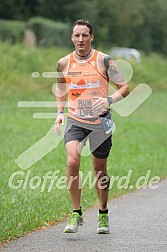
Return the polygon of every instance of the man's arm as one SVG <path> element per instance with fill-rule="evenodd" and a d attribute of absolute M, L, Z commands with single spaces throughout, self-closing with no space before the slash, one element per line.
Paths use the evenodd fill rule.
<path fill-rule="evenodd" d="M 129 89 L 128 85 L 125 80 L 123 76 L 119 71 L 117 66 L 114 60 L 108 56 L 105 56 L 104 59 L 104 65 L 106 69 L 108 77 L 109 77 L 110 81 L 111 81 L 116 85 L 117 89 L 111 96 L 111 97 L 114 103 L 122 99 L 128 95 L 129 93 Z"/>
<path fill-rule="evenodd" d="M 111 104 L 120 100 L 127 96 L 129 93 L 129 89 L 128 85 L 125 81 L 123 77 L 120 72 L 119 72 L 115 62 L 109 56 L 105 54 L 101 53 L 99 57 L 99 59 L 98 64 L 101 72 L 105 74 L 104 75 L 108 76 L 111 81 L 116 85 L 117 89 L 109 96 L 111 101 L 109 103 L 109 99 L 108 97 L 104 98 L 100 97 L 95 97 L 96 100 L 93 105 L 93 109 L 94 113 L 98 113 L 105 111 Z"/>
<path fill-rule="evenodd" d="M 66 100 L 66 83 L 65 79 L 63 75 L 63 68 L 60 61 L 59 61 L 57 65 L 57 71 L 59 74 L 59 76 L 57 80 L 56 91 L 56 103 L 57 113 L 64 112 L 64 108 Z"/>
<path fill-rule="evenodd" d="M 57 71 L 59 74 L 59 76 L 57 80 L 56 90 L 55 95 L 56 93 L 56 101 L 57 115 L 55 123 L 55 130 L 57 135 L 60 135 L 61 133 L 60 126 L 61 122 L 63 126 L 64 124 L 64 110 L 66 99 L 66 83 L 65 79 L 63 75 L 64 66 L 64 62 L 61 60 L 60 59 L 57 65 Z"/>

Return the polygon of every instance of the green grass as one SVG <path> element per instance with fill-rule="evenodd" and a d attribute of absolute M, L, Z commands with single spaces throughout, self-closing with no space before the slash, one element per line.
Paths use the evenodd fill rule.
<path fill-rule="evenodd" d="M 134 73 L 133 78 L 133 82 L 138 83 L 146 83 L 150 85 L 154 90 L 167 90 L 167 77 L 166 73 L 167 65 L 167 59 L 161 55 L 160 55 L 153 53 L 148 55 L 142 54 L 142 60 L 141 64 L 133 64 Z"/>
<path fill-rule="evenodd" d="M 53 124 L 54 119 L 33 119 L 32 112 L 55 112 L 55 108 L 17 108 L 17 102 L 21 100 L 34 100 L 53 101 L 54 97 L 51 91 L 51 87 L 55 80 L 41 79 L 31 79 L 31 71 L 54 71 L 57 59 L 67 53 L 56 48 L 46 49 L 27 49 L 22 45 L 10 46 L 7 44 L 1 44 L 0 54 L 2 71 L 0 77 L 0 92 L 1 100 L 0 104 L 1 140 L 0 165 L 1 180 L 0 181 L 0 241 L 3 242 L 20 236 L 39 227 L 47 226 L 66 217 L 72 209 L 71 203 L 67 189 L 58 190 L 55 183 L 51 191 L 47 192 L 49 184 L 47 183 L 45 190 L 41 192 L 41 185 L 36 189 L 30 189 L 29 183 L 26 189 L 21 188 L 15 190 L 10 188 L 8 184 L 9 178 L 14 172 L 21 171 L 27 173 L 27 170 L 20 169 L 15 162 L 15 159 L 25 150 L 46 134 Z M 163 178 L 167 176 L 167 172 L 166 165 L 167 161 L 166 152 L 167 146 L 166 135 L 167 129 L 166 104 L 167 94 L 165 89 L 167 81 L 162 68 L 157 62 L 161 56 L 152 56 L 143 58 L 143 65 L 134 65 L 134 72 L 137 76 L 133 81 L 132 86 L 136 85 L 142 82 L 150 83 L 153 90 L 152 95 L 132 114 L 125 118 L 121 117 L 113 112 L 117 128 L 113 136 L 113 147 L 108 162 L 108 171 L 110 176 L 122 176 L 127 175 L 129 170 L 133 171 L 131 176 L 130 185 L 135 185 L 137 179 L 141 176 L 146 174 L 147 170 L 151 170 L 150 178 L 157 175 Z M 42 178 L 49 171 L 61 170 L 57 177 L 66 174 L 66 155 L 63 140 L 60 145 L 42 159 L 29 168 L 31 172 L 29 181 L 35 176 Z M 82 205 L 84 210 L 98 203 L 97 196 L 94 189 L 89 190 L 88 183 L 83 187 L 82 198 Z M 81 168 L 85 176 L 92 169 L 91 160 L 91 156 L 86 157 L 82 157 Z M 118 190 L 116 181 L 110 191 L 110 198 L 115 197 L 128 191 L 126 190 Z M 18 175 L 14 181 L 16 185 L 19 178 L 25 182 L 25 176 Z M 166 65 L 167 60 L 163 59 L 163 65 Z M 149 67 L 149 72 L 144 69 Z M 155 68 L 159 77 L 155 74 Z M 143 80 L 147 75 L 147 81 Z"/>

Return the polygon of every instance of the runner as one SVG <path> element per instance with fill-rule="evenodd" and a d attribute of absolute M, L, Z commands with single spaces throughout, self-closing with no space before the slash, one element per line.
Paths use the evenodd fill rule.
<path fill-rule="evenodd" d="M 81 204 L 81 191 L 79 173 L 81 158 L 81 153 L 84 143 L 89 139 L 92 156 L 92 163 L 95 174 L 97 178 L 96 185 L 96 189 L 98 194 L 100 205 L 98 216 L 99 225 L 97 229 L 97 233 L 109 234 L 109 224 L 108 207 L 107 207 L 110 179 L 107 173 L 107 159 L 109 155 L 112 144 L 112 137 L 113 121 L 110 109 L 110 105 L 120 100 L 129 94 L 128 86 L 119 72 L 115 63 L 109 56 L 92 48 L 91 44 L 94 38 L 92 25 L 86 20 L 78 20 L 73 24 L 71 37 L 75 48 L 74 52 L 62 58 L 58 62 L 58 72 L 61 72 L 56 89 L 57 117 L 55 123 L 55 130 L 57 135 L 61 134 L 60 124 L 64 124 L 65 119 L 64 114 L 64 108 L 66 100 L 66 91 L 68 94 L 68 112 L 67 123 L 64 138 L 67 155 L 67 183 L 69 183 L 71 177 L 76 177 L 69 187 L 69 190 L 73 208 L 73 212 L 69 222 L 65 228 L 64 232 L 69 233 L 74 233 L 78 231 L 78 227 L 84 223 L 83 218 Z M 109 80 L 116 85 L 117 89 L 113 94 L 109 95 Z"/>

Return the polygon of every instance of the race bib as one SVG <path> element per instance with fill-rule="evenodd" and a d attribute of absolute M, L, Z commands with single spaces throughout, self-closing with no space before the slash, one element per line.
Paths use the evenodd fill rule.
<path fill-rule="evenodd" d="M 111 119 L 105 118 L 107 117 L 103 117 L 101 118 L 102 124 L 106 134 L 110 134 L 108 133 L 112 132 L 113 127 L 114 125 L 114 121 Z"/>

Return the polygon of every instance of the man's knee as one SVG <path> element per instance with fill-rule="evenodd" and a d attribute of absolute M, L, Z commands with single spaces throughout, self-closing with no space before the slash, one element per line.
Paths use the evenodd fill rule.
<path fill-rule="evenodd" d="M 67 162 L 67 167 L 76 170 L 74 169 L 78 169 L 80 164 L 80 159 L 77 157 L 69 156 Z"/>

